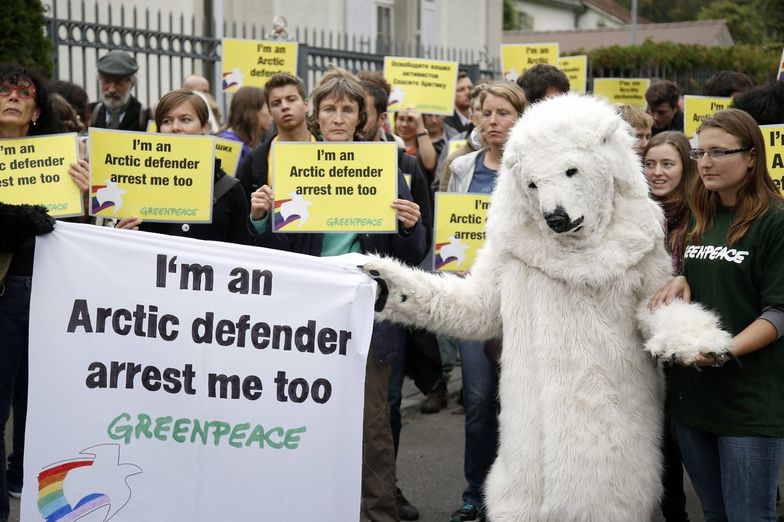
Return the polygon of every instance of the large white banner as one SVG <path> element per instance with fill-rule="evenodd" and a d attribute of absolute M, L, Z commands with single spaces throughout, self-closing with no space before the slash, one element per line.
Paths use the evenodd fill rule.
<path fill-rule="evenodd" d="M 58 222 L 55 232 L 37 240 L 31 313 L 29 410 L 27 421 L 22 520 L 142 522 L 359 520 L 362 425 L 365 365 L 372 327 L 375 284 L 357 270 L 355 258 L 319 259 L 263 249 Z"/>

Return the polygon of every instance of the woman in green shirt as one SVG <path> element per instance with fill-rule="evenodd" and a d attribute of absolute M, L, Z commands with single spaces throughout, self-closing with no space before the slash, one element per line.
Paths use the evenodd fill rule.
<path fill-rule="evenodd" d="M 701 502 L 706 521 L 776 521 L 776 488 L 784 451 L 784 325 L 784 204 L 768 173 L 763 136 L 755 121 L 745 112 L 729 108 L 705 120 L 698 131 L 699 147 L 689 154 L 697 162 L 701 181 L 694 184 L 688 197 L 693 219 L 687 235 L 682 275 L 675 278 L 652 299 L 652 307 L 677 297 L 696 300 L 720 315 L 725 329 L 734 335 L 730 354 L 739 364 L 727 364 L 724 355 L 701 354 L 696 361 L 702 370 L 676 365 L 670 373 L 667 401 L 673 429 L 687 470 Z"/>

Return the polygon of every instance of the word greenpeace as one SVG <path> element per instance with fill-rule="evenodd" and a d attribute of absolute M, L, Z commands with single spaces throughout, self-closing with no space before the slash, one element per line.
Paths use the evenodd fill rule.
<path fill-rule="evenodd" d="M 260 449 L 267 447 L 271 449 L 298 449 L 300 442 L 300 435 L 307 431 L 307 427 L 287 428 L 277 426 L 265 429 L 261 424 L 242 423 L 232 424 L 222 421 L 185 418 L 175 418 L 171 416 L 152 417 L 145 413 L 138 413 L 134 421 L 130 414 L 123 412 L 112 419 L 107 428 L 109 439 L 122 441 L 128 445 L 132 439 L 154 439 L 164 442 L 171 440 L 181 444 L 185 443 L 207 445 L 211 443 L 216 446 L 224 444 L 236 448 L 256 446 Z"/>
<path fill-rule="evenodd" d="M 711 246 L 707 245 L 699 246 L 693 245 L 686 248 L 683 258 L 698 259 L 721 260 L 741 264 L 749 253 L 748 251 L 742 251 L 721 246 Z"/>
<path fill-rule="evenodd" d="M 185 208 L 163 207 L 142 207 L 139 213 L 143 216 L 157 215 L 164 216 L 195 216 L 199 210 L 195 208 Z"/>

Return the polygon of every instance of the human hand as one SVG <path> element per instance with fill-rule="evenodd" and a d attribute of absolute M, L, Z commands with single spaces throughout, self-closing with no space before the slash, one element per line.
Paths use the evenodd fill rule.
<path fill-rule="evenodd" d="M 269 186 L 263 185 L 251 194 L 251 218 L 255 221 L 262 220 L 272 208 L 274 204 L 273 192 Z"/>
<path fill-rule="evenodd" d="M 413 228 L 419 220 L 421 215 L 419 205 L 411 201 L 404 199 L 395 199 L 392 204 L 391 207 L 398 211 L 398 220 L 403 224 L 404 228 L 409 229 Z"/>
<path fill-rule="evenodd" d="M 683 275 L 674 277 L 651 298 L 648 303 L 648 309 L 652 312 L 660 306 L 671 303 L 673 299 L 681 298 L 684 302 L 690 302 L 690 288 L 686 279 Z"/>
<path fill-rule="evenodd" d="M 83 194 L 87 193 L 89 189 L 89 176 L 90 178 L 89 163 L 85 160 L 81 159 L 69 164 L 68 173 L 73 181 L 79 188 Z"/>
<path fill-rule="evenodd" d="M 123 218 L 115 224 L 115 228 L 119 229 L 138 230 L 140 225 L 143 221 L 143 220 L 134 216 Z"/>

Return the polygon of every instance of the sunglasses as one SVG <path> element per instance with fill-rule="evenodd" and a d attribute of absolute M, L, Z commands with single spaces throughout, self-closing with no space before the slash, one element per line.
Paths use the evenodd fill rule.
<path fill-rule="evenodd" d="M 0 97 L 9 97 L 14 91 L 18 97 L 22 99 L 33 99 L 36 95 L 36 91 L 35 87 L 32 83 L 16 84 L 12 84 L 8 82 L 0 83 Z"/>

